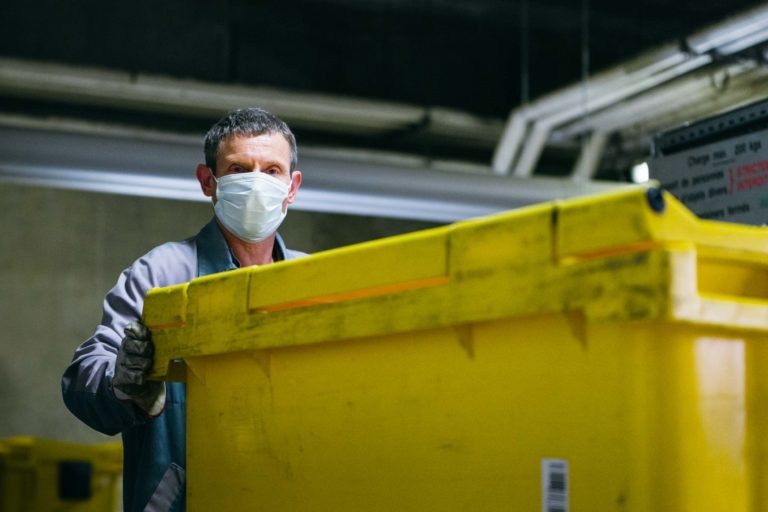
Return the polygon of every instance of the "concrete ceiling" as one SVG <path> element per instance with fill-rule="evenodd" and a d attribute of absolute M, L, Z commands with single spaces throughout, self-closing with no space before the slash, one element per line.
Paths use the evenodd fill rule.
<path fill-rule="evenodd" d="M 444 179 L 470 175 L 491 189 L 499 185 L 493 171 L 527 199 L 509 200 L 506 207 L 593 190 L 570 184 L 577 180 L 626 181 L 629 163 L 647 154 L 650 134 L 768 94 L 754 85 L 764 80 L 764 38 L 760 34 L 728 56 L 711 44 L 700 54 L 696 36 L 706 29 L 742 16 L 740 23 L 757 15 L 765 2 L 750 0 L 639 0 L 631 3 L 606 0 L 393 0 L 209 1 L 198 0 L 138 1 L 119 4 L 94 0 L 21 2 L 9 0 L 0 5 L 0 124 L 25 131 L 36 125 L 41 131 L 102 133 L 106 126 L 118 133 L 168 134 L 199 137 L 226 109 L 246 102 L 264 104 L 293 125 L 301 146 L 322 152 L 322 148 L 335 148 L 336 161 L 366 161 L 384 173 L 420 168 L 422 172 L 453 170 Z M 531 168 L 520 172 L 513 159 L 499 164 L 499 143 L 510 128 L 511 115 L 569 88 L 580 92 L 571 108 L 593 102 L 571 120 L 549 127 Z M 601 73 L 605 79 L 619 66 L 626 77 L 673 50 L 701 66 L 684 73 L 699 73 L 683 84 L 676 78 L 652 85 L 664 94 L 639 101 L 635 90 L 602 111 L 594 107 Z M 689 95 L 695 81 L 705 83 L 704 109 L 676 109 L 675 97 Z M 575 171 L 587 156 L 598 160 L 588 171 Z M 585 153 L 590 134 L 599 153 Z M 551 176 L 567 176 L 561 186 L 552 186 Z M 651 104 L 656 108 L 652 117 L 639 115 Z M 553 191 L 541 196 L 540 185 Z"/>

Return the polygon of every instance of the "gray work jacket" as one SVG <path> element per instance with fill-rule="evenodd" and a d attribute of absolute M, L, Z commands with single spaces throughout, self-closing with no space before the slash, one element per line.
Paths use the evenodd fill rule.
<path fill-rule="evenodd" d="M 123 330 L 130 321 L 140 319 L 145 295 L 152 288 L 185 283 L 194 278 L 237 268 L 236 262 L 214 218 L 195 237 L 179 242 L 170 242 L 159 246 L 140 258 L 122 272 L 116 284 L 105 297 L 101 324 L 97 326 L 94 334 L 77 348 L 72 361 L 62 377 L 62 391 L 65 404 L 77 417 L 92 428 L 109 435 L 122 433 L 124 450 L 123 499 L 125 512 L 151 511 L 184 511 L 185 425 L 185 386 L 181 383 L 167 383 L 165 408 L 160 415 L 150 418 L 131 402 L 119 400 L 111 389 L 117 351 L 123 337 Z M 278 234 L 272 255 L 275 261 L 305 256 L 302 252 L 287 250 Z"/>

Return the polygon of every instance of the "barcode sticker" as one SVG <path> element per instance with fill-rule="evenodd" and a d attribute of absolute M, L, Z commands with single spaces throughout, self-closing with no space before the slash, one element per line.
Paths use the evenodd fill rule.
<path fill-rule="evenodd" d="M 560 459 L 542 459 L 542 512 L 568 512 L 568 490 L 569 485 L 568 476 L 568 461 Z"/>

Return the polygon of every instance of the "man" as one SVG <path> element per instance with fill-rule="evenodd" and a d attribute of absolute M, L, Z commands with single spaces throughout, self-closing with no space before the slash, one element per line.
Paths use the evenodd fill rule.
<path fill-rule="evenodd" d="M 302 175 L 296 168 L 297 154 L 295 138 L 285 123 L 265 110 L 250 108 L 232 111 L 212 127 L 205 138 L 205 164 L 198 165 L 196 175 L 204 195 L 212 198 L 215 216 L 195 237 L 179 242 L 169 242 L 153 249 L 122 272 L 115 286 L 106 296 L 102 321 L 92 336 L 76 349 L 73 359 L 61 380 L 64 403 L 77 417 L 96 430 L 111 435 L 122 432 L 125 458 L 123 499 L 125 512 L 144 511 L 184 511 L 185 423 L 185 389 L 183 384 L 154 382 L 146 379 L 152 365 L 153 348 L 150 333 L 140 322 L 145 294 L 152 288 L 184 283 L 196 277 L 246 266 L 267 264 L 304 255 L 287 249 L 276 231 L 300 187 Z"/>

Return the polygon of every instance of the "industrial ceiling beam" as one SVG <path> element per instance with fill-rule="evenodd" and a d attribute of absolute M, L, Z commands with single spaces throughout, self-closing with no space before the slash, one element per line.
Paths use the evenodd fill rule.
<path fill-rule="evenodd" d="M 732 107 L 736 104 L 764 98 L 768 91 L 768 69 L 753 62 L 745 62 L 697 73 L 683 80 L 664 85 L 650 94 L 641 95 L 625 101 L 614 107 L 562 126 L 552 132 L 551 141 L 565 140 L 577 137 L 586 132 L 597 130 L 608 132 L 617 131 L 636 124 L 652 123 L 657 119 L 667 116 L 683 117 L 688 119 L 694 108 L 698 118 L 716 113 L 719 108 Z M 718 87 L 714 84 L 714 75 L 719 75 L 728 82 Z"/>
<path fill-rule="evenodd" d="M 422 107 L 398 103 L 273 89 L 269 88 L 210 83 L 141 73 L 133 73 L 46 62 L 35 62 L 0 57 L 0 94 L 23 98 L 49 100 L 80 105 L 105 106 L 135 111 L 169 113 L 174 115 L 217 119 L 231 109 L 249 105 L 258 105 L 277 114 L 292 126 L 329 132 L 358 134 L 387 133 L 419 125 L 422 132 L 448 138 L 492 146 L 500 135 L 503 125 L 499 120 L 482 118 L 463 112 L 439 107 Z"/>
<path fill-rule="evenodd" d="M 294 206 L 301 210 L 449 222 L 510 209 L 534 203 L 611 190 L 627 185 L 604 182 L 576 182 L 553 178 L 519 179 L 493 176 L 488 168 L 447 162 L 426 162 L 423 158 L 301 147 L 299 155 L 299 167 L 303 172 L 302 189 Z M 74 122 L 54 124 L 16 118 L 0 117 L 0 181 L 61 188 L 176 199 L 205 201 L 194 176 L 195 166 L 203 160 L 202 138 L 120 129 Z"/>
<path fill-rule="evenodd" d="M 512 112 L 494 153 L 492 164 L 494 173 L 500 175 L 512 174 L 521 177 L 530 176 L 553 130 L 560 126 L 578 119 L 585 119 L 605 109 L 610 109 L 635 96 L 650 94 L 661 85 L 768 41 L 768 7 L 760 6 L 701 31 L 687 38 L 684 45 L 668 45 L 646 53 L 631 61 L 597 74 L 585 82 L 577 83 L 536 100 Z M 597 126 L 598 131 L 607 132 L 603 127 Z"/>

